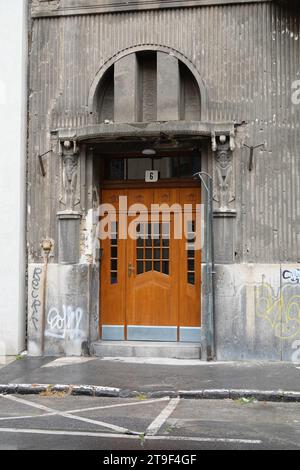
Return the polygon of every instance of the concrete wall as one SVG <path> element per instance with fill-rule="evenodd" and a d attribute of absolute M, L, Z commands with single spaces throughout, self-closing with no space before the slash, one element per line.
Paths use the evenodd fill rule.
<path fill-rule="evenodd" d="M 95 122 L 88 109 L 91 86 L 101 68 L 123 50 L 147 44 L 166 46 L 184 56 L 197 70 L 205 85 L 207 107 L 202 103 L 201 120 L 212 122 L 246 122 L 240 128 L 234 154 L 235 202 L 238 217 L 228 222 L 234 242 L 231 251 L 236 263 L 275 263 L 300 261 L 300 218 L 297 189 L 300 185 L 299 149 L 300 145 L 300 105 L 292 104 L 292 85 L 299 76 L 300 66 L 300 22 L 297 16 L 277 7 L 272 1 L 208 7 L 153 10 L 121 13 L 39 18 L 33 19 L 33 40 L 31 50 L 29 156 L 29 181 L 28 200 L 31 210 L 28 236 L 30 262 L 41 262 L 39 243 L 44 236 L 57 239 L 57 212 L 66 209 L 59 201 L 60 191 L 60 160 L 57 143 L 49 131 L 61 128 L 77 129 Z M 54 153 L 44 159 L 46 177 L 42 177 L 36 163 L 36 152 L 47 152 L 51 147 Z M 266 150 L 258 149 L 255 153 L 253 170 L 249 171 L 249 149 L 242 144 L 255 145 L 266 142 Z M 218 262 L 222 264 L 226 261 L 218 248 Z M 75 206 L 79 212 L 84 206 Z"/>
<path fill-rule="evenodd" d="M 31 265 L 29 267 L 28 323 L 28 353 L 33 356 L 38 356 L 43 354 L 52 356 L 59 355 L 79 356 L 88 353 L 90 318 L 89 312 L 93 310 L 90 306 L 90 283 L 91 277 L 88 265 L 67 265 L 49 264 L 47 271 L 47 279 L 45 297 L 43 295 L 45 270 L 42 264 Z M 41 348 L 44 340 L 44 352 Z"/>
<path fill-rule="evenodd" d="M 300 265 L 270 264 L 266 265 L 260 264 L 241 264 L 239 265 L 216 265 L 216 330 L 217 356 L 219 360 L 252 360 L 293 361 L 293 356 L 300 345 Z"/>
<path fill-rule="evenodd" d="M 26 110 L 27 44 L 27 2 L 23 0 L 1 0 L 0 5 L 0 199 L 1 203 L 0 220 L 0 283 L 1 287 L 0 306 L 0 354 L 15 355 L 25 348 L 25 312 L 24 295 L 25 273 L 25 188 Z"/>
<path fill-rule="evenodd" d="M 55 135 L 55 129 L 77 129 L 98 123 L 96 115 L 91 114 L 88 107 L 91 86 L 100 72 L 123 51 L 149 44 L 180 53 L 196 68 L 205 86 L 207 100 L 202 100 L 202 121 L 242 123 L 237 133 L 231 178 L 233 193 L 230 197 L 235 214 L 225 219 L 221 213 L 215 221 L 217 270 L 216 281 L 216 319 L 218 359 L 247 359 L 290 360 L 299 337 L 298 327 L 300 319 L 298 270 L 300 266 L 300 221 L 298 189 L 300 185 L 299 151 L 300 145 L 300 106 L 292 103 L 292 87 L 300 72 L 300 22 L 298 17 L 268 1 L 244 2 L 236 4 L 183 8 L 101 14 L 89 9 L 90 15 L 75 13 L 63 17 L 33 14 L 33 40 L 31 48 L 29 153 L 28 176 L 28 253 L 31 272 L 42 260 L 40 241 L 47 236 L 55 241 L 54 257 L 51 261 L 45 311 L 46 329 L 49 313 L 54 314 L 60 326 L 68 315 L 75 319 L 77 307 L 82 311 L 79 337 L 71 344 L 72 332 L 67 332 L 65 338 L 46 339 L 47 354 L 84 354 L 88 331 L 97 336 L 97 274 L 93 278 L 93 291 L 87 277 L 88 251 L 90 228 L 88 213 L 93 207 L 94 189 L 89 178 L 88 156 L 81 154 L 78 175 L 79 200 L 75 210 L 82 213 L 80 258 L 84 265 L 58 266 L 57 212 L 65 209 L 61 195 L 62 168 L 60 150 Z M 255 152 L 253 170 L 249 171 L 249 149 L 243 145 L 256 145 L 264 142 L 266 147 Z M 44 158 L 46 176 L 41 176 L 35 155 L 53 149 L 52 155 Z M 36 334 L 29 351 L 37 354 L 40 332 Z M 35 1 L 34 5 L 46 8 L 46 2 Z M 213 154 L 207 169 L 212 170 Z M 84 289 L 89 289 L 90 301 Z M 54 10 L 60 2 L 53 2 Z M 73 283 L 81 289 L 73 290 Z M 33 316 L 29 306 L 29 320 Z"/>

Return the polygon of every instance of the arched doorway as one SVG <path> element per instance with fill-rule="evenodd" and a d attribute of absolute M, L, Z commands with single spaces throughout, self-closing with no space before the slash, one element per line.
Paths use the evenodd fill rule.
<path fill-rule="evenodd" d="M 100 142 L 96 137 L 89 140 L 93 147 L 93 156 L 98 165 L 101 203 L 111 208 L 111 236 L 101 240 L 100 325 L 100 336 L 102 340 L 124 340 L 201 342 L 201 242 L 197 248 L 195 237 L 201 230 L 197 214 L 201 201 L 200 187 L 192 178 L 194 173 L 201 170 L 201 154 L 204 140 L 191 130 L 186 136 L 186 123 L 201 123 L 202 96 L 198 81 L 185 61 L 181 61 L 171 50 L 160 50 L 150 47 L 136 50 L 119 57 L 103 70 L 97 85 L 91 95 L 90 104 L 95 124 L 112 129 L 117 125 L 119 130 L 118 135 L 113 132 Z M 130 208 L 138 204 L 143 208 L 134 212 L 138 219 L 134 218 Z M 170 211 L 169 220 L 164 222 L 168 207 L 177 209 Z M 129 230 L 134 224 L 136 229 L 135 238 L 130 235 Z M 164 208 L 158 213 L 152 213 L 155 205 Z M 126 209 L 120 205 L 120 198 L 126 199 Z M 186 204 L 188 213 L 183 213 Z M 127 217 L 124 225 L 125 212 Z"/>

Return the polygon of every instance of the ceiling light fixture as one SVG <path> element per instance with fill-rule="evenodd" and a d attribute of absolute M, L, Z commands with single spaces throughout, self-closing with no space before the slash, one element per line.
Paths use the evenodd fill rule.
<path fill-rule="evenodd" d="M 151 156 L 156 155 L 156 151 L 153 149 L 144 149 L 142 152 L 143 155 L 147 156 Z"/>

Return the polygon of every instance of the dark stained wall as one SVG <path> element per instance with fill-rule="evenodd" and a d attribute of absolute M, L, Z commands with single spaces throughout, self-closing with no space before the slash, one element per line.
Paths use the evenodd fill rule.
<path fill-rule="evenodd" d="M 300 78 L 300 27 L 298 18 L 270 2 L 230 5 L 106 14 L 34 19 L 30 60 L 30 83 L 29 174 L 28 193 L 29 215 L 29 259 L 39 260 L 39 242 L 45 235 L 56 239 L 56 212 L 61 208 L 58 203 L 59 158 L 54 154 L 45 160 L 47 175 L 42 179 L 36 155 L 51 149 L 50 130 L 60 127 L 74 127 L 88 125 L 90 118 L 87 107 L 90 88 L 95 76 L 104 63 L 123 49 L 142 44 L 153 44 L 167 46 L 180 52 L 194 64 L 203 78 L 208 94 L 208 110 L 203 119 L 210 121 L 245 121 L 249 124 L 240 127 L 238 146 L 244 141 L 251 145 L 267 141 L 267 151 L 256 155 L 254 172 L 247 172 L 249 150 L 238 148 L 235 152 L 238 214 L 235 232 L 235 249 L 237 262 L 257 262 L 300 261 L 300 206 L 298 193 L 300 185 L 300 107 L 292 104 L 292 82 Z"/>

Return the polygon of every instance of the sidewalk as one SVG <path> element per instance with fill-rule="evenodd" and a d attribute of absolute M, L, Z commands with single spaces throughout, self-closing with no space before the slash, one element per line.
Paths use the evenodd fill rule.
<path fill-rule="evenodd" d="M 0 393 L 36 393 L 53 388 L 53 392 L 59 390 L 78 395 L 135 396 L 140 393 L 149 396 L 171 396 L 179 395 L 190 398 L 233 398 L 254 396 L 260 399 L 273 400 L 300 401 L 300 366 L 289 363 L 237 362 L 208 363 L 197 361 L 163 360 L 153 360 L 146 358 L 133 359 L 109 358 L 30 358 L 26 357 L 10 364 L 0 370 Z M 51 387 L 55 384 L 68 386 L 67 387 Z M 43 387 L 36 386 L 43 383 Z"/>

